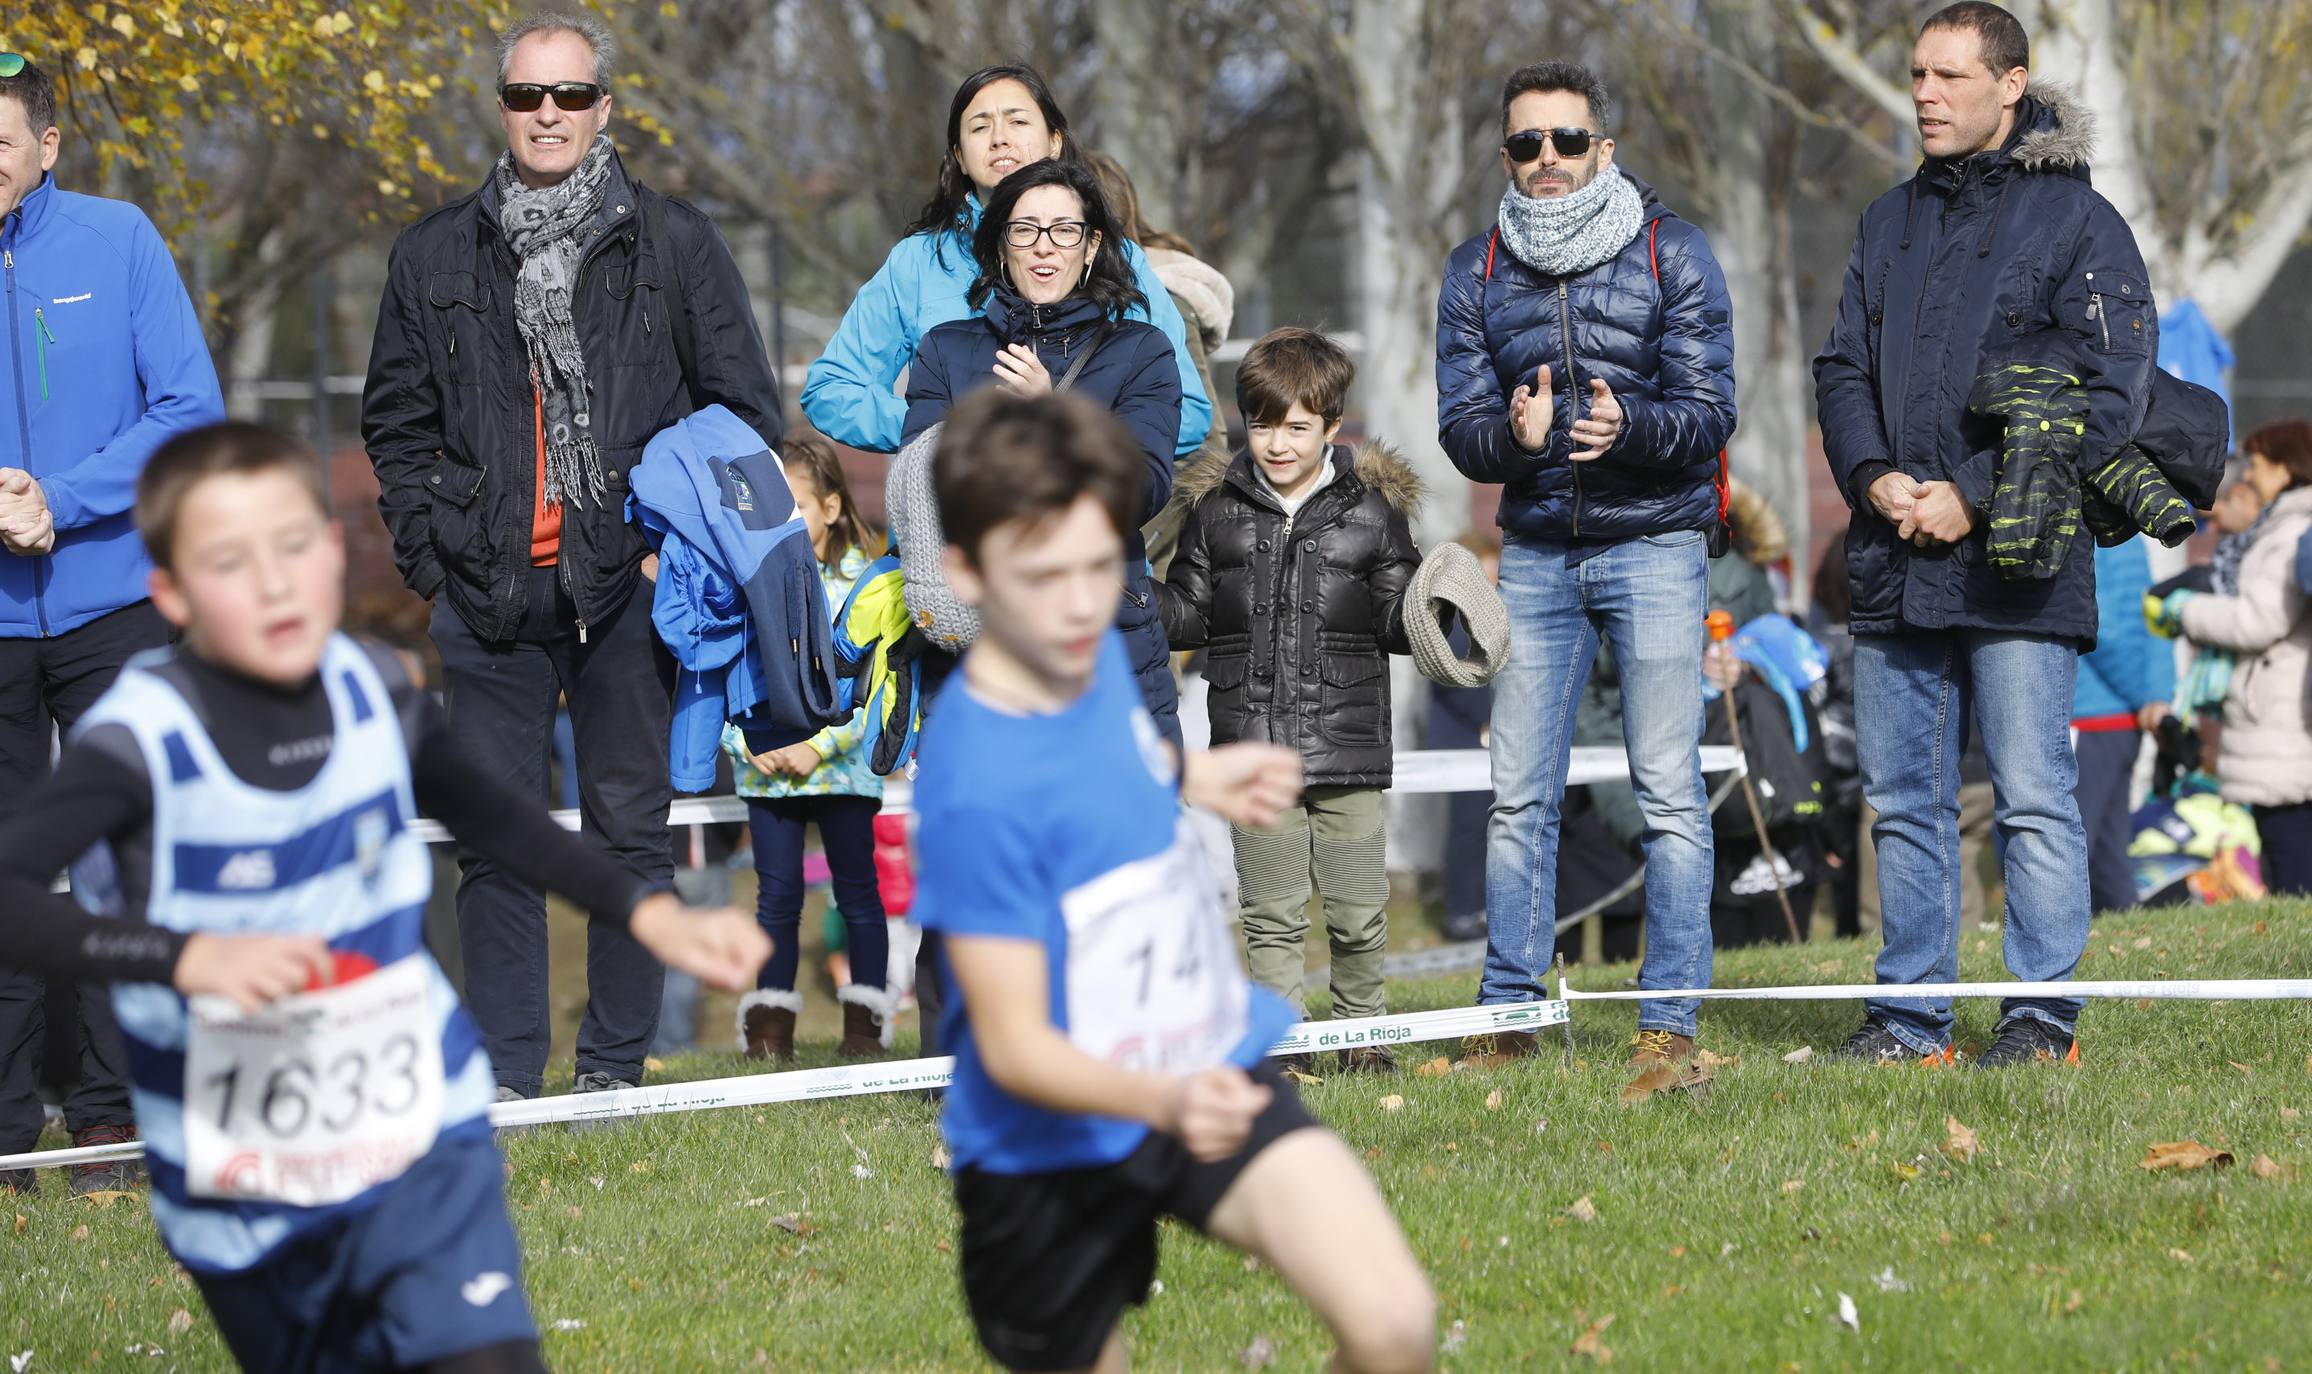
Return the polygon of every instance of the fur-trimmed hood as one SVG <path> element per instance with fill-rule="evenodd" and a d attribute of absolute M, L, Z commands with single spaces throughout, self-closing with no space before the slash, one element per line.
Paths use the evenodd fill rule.
<path fill-rule="evenodd" d="M 2029 171 L 2085 171 L 2093 155 L 2097 128 L 2095 116 L 2065 84 L 2047 83 L 2032 85 L 2018 110 L 2018 123 L 2025 131 L 2010 153 L 2017 164 Z"/>
<path fill-rule="evenodd" d="M 1150 246 L 1143 251 L 1167 291 L 1178 299 L 1187 318 L 1198 330 L 1207 351 L 1217 347 L 1227 339 L 1233 319 L 1234 292 L 1231 284 L 1219 270 L 1184 251 Z"/>
<path fill-rule="evenodd" d="M 1333 445 L 1331 460 L 1337 473 L 1347 466 L 1366 486 L 1378 492 L 1391 507 L 1410 520 L 1415 516 L 1423 496 L 1419 477 L 1393 446 L 1379 440 L 1366 440 L 1351 451 L 1347 445 Z M 1177 474 L 1174 487 L 1192 509 L 1224 484 L 1231 471 L 1241 466 L 1245 483 L 1256 490 L 1262 485 L 1247 451 L 1224 453 L 1208 449 Z"/>

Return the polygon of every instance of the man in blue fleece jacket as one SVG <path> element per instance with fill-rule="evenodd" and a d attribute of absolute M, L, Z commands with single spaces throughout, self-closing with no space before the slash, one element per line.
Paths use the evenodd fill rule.
<path fill-rule="evenodd" d="M 224 418 L 218 381 L 192 305 L 164 241 L 142 211 L 130 204 L 63 191 L 50 175 L 61 146 L 53 84 L 41 69 L 16 54 L 0 54 L 0 293 L 5 296 L 7 365 L 0 378 L 0 777 L 26 783 L 48 772 L 54 731 L 68 730 L 134 653 L 167 643 L 167 626 L 147 601 L 148 560 L 130 515 L 136 482 L 151 452 L 173 434 Z M 44 1123 L 36 1085 L 47 1029 L 43 980 L 0 964 L 0 1156 L 31 1148 Z M 81 998 L 77 1081 L 64 1106 L 75 1144 L 112 1144 L 134 1135 L 121 1050 L 105 998 Z M 133 1165 L 99 1163 L 75 1171 L 74 1192 L 118 1188 L 133 1178 Z M 30 1174 L 0 1175 L 0 1193 L 30 1190 Z M 0 789 L 0 820 L 13 810 L 21 788 Z"/>

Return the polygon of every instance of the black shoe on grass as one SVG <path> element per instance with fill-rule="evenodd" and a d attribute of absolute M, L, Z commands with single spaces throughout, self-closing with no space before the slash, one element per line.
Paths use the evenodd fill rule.
<path fill-rule="evenodd" d="M 1921 1054 L 1901 1039 L 1882 1021 L 1871 1016 L 1834 1052 L 1839 1059 L 1880 1065 L 1911 1063 L 1939 1066 L 1953 1062 L 1954 1056 L 1947 1048 L 1932 1054 Z"/>
<path fill-rule="evenodd" d="M 2045 1021 L 2030 1016 L 2014 1016 L 2000 1024 L 1992 1044 L 1974 1063 L 1975 1068 L 1988 1069 L 2040 1063 L 2059 1063 L 2075 1065 L 2079 1062 L 2079 1050 L 2074 1036 Z"/>

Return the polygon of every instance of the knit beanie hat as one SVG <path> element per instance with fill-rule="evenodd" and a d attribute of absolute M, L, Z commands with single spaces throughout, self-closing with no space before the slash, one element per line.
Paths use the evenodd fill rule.
<path fill-rule="evenodd" d="M 1447 542 L 1433 547 L 1418 566 L 1406 592 L 1405 620 L 1414 663 L 1423 676 L 1442 685 L 1472 688 L 1486 685 L 1508 660 L 1510 627 L 1506 607 L 1476 556 L 1461 544 Z M 1453 617 L 1458 616 L 1468 631 L 1471 649 L 1467 659 L 1455 656 L 1447 638 Z"/>

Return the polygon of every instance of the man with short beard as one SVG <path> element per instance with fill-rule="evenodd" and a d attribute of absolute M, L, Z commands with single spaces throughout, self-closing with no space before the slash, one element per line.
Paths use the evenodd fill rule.
<path fill-rule="evenodd" d="M 1736 423 L 1731 320 L 1726 284 L 1703 236 L 1615 163 L 1604 83 L 1581 66 L 1549 61 L 1513 72 L 1503 91 L 1503 164 L 1508 180 L 1496 226 L 1467 240 L 1449 257 L 1438 307 L 1440 442 L 1458 469 L 1474 480 L 1504 484 L 1499 588 L 1512 618 L 1510 661 L 1493 683 L 1491 747 L 1495 799 L 1487 836 L 1488 952 L 1478 1000 L 1485 1005 L 1538 999 L 1555 938 L 1559 820 L 1576 705 L 1602 641 L 1617 660 L 1632 781 L 1645 818 L 1646 954 L 1639 981 L 1648 990 L 1708 986 L 1713 848 L 1699 757 L 1709 547 L 1724 517 L 1723 447 Z M 1644 1003 L 1631 1066 L 1642 1075 L 1666 1065 L 1683 1078 L 1694 1049 L 1697 1002 L 1667 998 Z M 1478 1037 L 1470 1056 L 1484 1063 L 1534 1052 L 1533 1032 Z"/>
<path fill-rule="evenodd" d="M 544 795 L 557 698 L 566 699 L 574 728 L 582 822 L 642 877 L 671 885 L 669 756 L 674 667 L 652 624 L 648 546 L 627 515 L 629 476 L 649 439 L 692 410 L 721 403 L 775 449 L 784 432 L 777 385 L 729 248 L 702 212 L 632 181 L 607 136 L 613 75 L 608 31 L 592 16 L 546 14 L 522 21 L 500 38 L 496 103 L 509 147 L 478 190 L 431 213 L 402 233 L 391 254 L 361 419 L 400 573 L 433 607 L 431 632 L 444 668 L 450 731 L 470 757 L 530 795 Z M 504 1099 L 540 1093 L 550 1037 L 544 893 L 482 856 L 463 852 L 458 915 L 468 991 Z M 625 933 L 597 924 L 587 935 L 588 1009 L 577 1035 L 576 1092 L 638 1085 L 661 1003 L 662 967 Z"/>
<path fill-rule="evenodd" d="M 1855 720 L 1864 793 L 1872 805 L 1885 938 L 1876 977 L 1883 986 L 1956 980 L 1960 929 L 1959 765 L 1969 718 L 1981 733 L 1995 788 L 2006 885 L 2005 963 L 2020 981 L 2068 980 L 2086 944 L 2091 911 L 2086 841 L 2077 805 L 2069 717 L 2079 653 L 2098 634 L 2093 554 L 2075 529 L 2055 576 L 2017 580 L 1995 569 L 1986 545 L 2002 424 L 1967 409 L 1988 355 L 2048 330 L 2067 339 L 2086 399 L 2076 466 L 2090 473 L 2134 435 L 2147 407 L 2157 325 L 2144 265 L 2127 223 L 2088 183 L 2088 117 L 2061 92 L 2031 82 L 2025 30 L 1999 6 L 1970 1 L 1928 18 L 1914 49 L 1911 76 L 1924 165 L 1864 211 L 1835 326 L 1814 365 L 1821 425 L 1830 471 L 1856 513 L 1846 538 L 1855 644 Z M 1891 997 L 1874 1000 L 1840 1053 L 1866 1062 L 1950 1062 L 1951 1000 Z M 1982 1067 L 2076 1059 L 2076 998 L 2008 998 Z"/>

